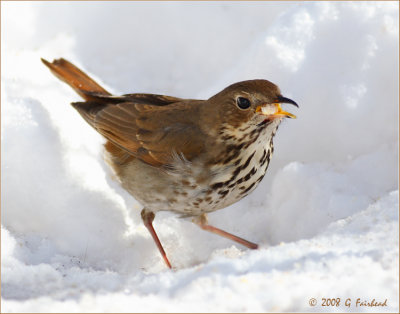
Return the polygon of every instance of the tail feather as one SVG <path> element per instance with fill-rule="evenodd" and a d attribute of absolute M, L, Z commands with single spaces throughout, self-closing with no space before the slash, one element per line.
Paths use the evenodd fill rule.
<path fill-rule="evenodd" d="M 100 96 L 109 96 L 112 94 L 103 88 L 91 78 L 86 74 L 74 65 L 68 61 L 62 58 L 55 60 L 51 63 L 46 60 L 42 58 L 42 62 L 50 69 L 53 74 L 73 88 L 83 99 L 88 100 L 96 100 L 96 95 Z"/>

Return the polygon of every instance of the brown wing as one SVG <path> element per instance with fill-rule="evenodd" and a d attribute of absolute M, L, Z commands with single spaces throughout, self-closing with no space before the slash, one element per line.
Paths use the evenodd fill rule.
<path fill-rule="evenodd" d="M 197 101 L 196 105 L 189 109 L 188 104 L 181 102 L 163 106 L 130 102 L 131 101 L 114 104 L 93 102 L 89 101 L 72 104 L 88 123 L 115 145 L 145 162 L 154 166 L 170 165 L 177 154 L 190 161 L 203 152 L 204 148 L 204 135 L 192 117 L 198 117 L 197 113 L 200 101 Z"/>
<path fill-rule="evenodd" d="M 112 143 L 106 143 L 106 149 L 114 154 L 122 161 L 135 157 L 140 159 L 149 164 L 156 166 L 168 165 L 172 161 L 174 154 L 181 154 L 190 161 L 203 151 L 204 143 L 204 137 L 202 133 L 191 120 L 191 117 L 197 117 L 195 110 L 190 109 L 191 113 L 187 113 L 187 108 L 184 104 L 185 100 L 175 97 L 150 94 L 130 94 L 116 97 L 112 95 L 81 70 L 67 60 L 61 58 L 50 62 L 42 59 L 43 63 L 60 79 L 69 85 L 83 98 L 88 101 L 72 104 L 87 122 Z M 192 101 L 196 103 L 201 101 Z"/>

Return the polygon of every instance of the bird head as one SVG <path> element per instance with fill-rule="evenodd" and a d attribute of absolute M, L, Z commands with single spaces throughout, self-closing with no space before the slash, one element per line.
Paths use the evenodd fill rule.
<path fill-rule="evenodd" d="M 281 104 L 286 103 L 298 107 L 297 103 L 290 99 L 282 96 L 278 86 L 267 80 L 250 80 L 236 83 L 229 86 L 208 100 L 209 104 L 215 108 L 215 113 L 223 123 L 231 126 L 237 128 L 245 124 L 256 126 L 261 126 L 278 119 L 287 118 L 296 118 L 295 115 L 282 109 Z"/>

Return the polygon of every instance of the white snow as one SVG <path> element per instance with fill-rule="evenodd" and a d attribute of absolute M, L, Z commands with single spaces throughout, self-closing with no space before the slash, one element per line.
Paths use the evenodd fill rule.
<path fill-rule="evenodd" d="M 1 275 L 2 312 L 284 312 L 399 312 L 398 199 L 398 79 L 399 7 L 397 2 L 47 2 L 1 2 L 1 223 Z M 80 97 L 52 75 L 40 61 L 40 56 L 49 59 L 64 57 L 81 67 L 116 94 L 145 92 L 206 99 L 233 82 L 258 78 L 268 79 L 279 85 L 284 96 L 294 99 L 301 107 L 289 110 L 299 118 L 284 120 L 275 138 L 275 153 L 265 179 L 251 195 L 229 208 L 210 214 L 209 223 L 260 244 L 260 249 L 252 251 L 201 230 L 191 222 L 167 213 L 157 214 L 155 226 L 175 269 L 167 269 L 140 218 L 140 205 L 115 182 L 102 158 L 102 138 L 86 124 L 69 103 Z M 358 298 L 363 301 L 387 302 L 383 307 L 355 306 Z M 322 307 L 322 298 L 341 298 L 339 306 Z M 308 305 L 311 298 L 317 299 L 317 307 Z"/>

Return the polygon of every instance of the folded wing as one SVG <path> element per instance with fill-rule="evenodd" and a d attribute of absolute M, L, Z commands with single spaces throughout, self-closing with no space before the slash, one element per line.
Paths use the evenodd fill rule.
<path fill-rule="evenodd" d="M 177 155 L 187 160 L 191 161 L 202 153 L 204 149 L 204 135 L 200 129 L 195 124 L 183 118 L 185 115 L 185 105 L 182 103 L 174 103 L 167 106 L 160 106 L 129 101 L 115 104 L 103 103 L 90 102 L 80 102 L 72 104 L 87 122 L 101 134 L 114 144 L 133 156 L 140 159 L 149 164 L 156 166 L 171 165 Z"/>
<path fill-rule="evenodd" d="M 60 79 L 72 87 L 86 102 L 71 103 L 73 106 L 89 124 L 111 142 L 106 144 L 106 149 L 121 157 L 121 161 L 131 158 L 138 158 L 151 165 L 158 167 L 171 164 L 176 156 L 180 156 L 190 161 L 202 153 L 204 148 L 204 137 L 202 132 L 190 118 L 197 118 L 196 110 L 191 110 L 191 114 L 187 114 L 188 100 L 169 96 L 149 94 L 129 94 L 121 96 L 113 96 L 85 73 L 67 60 L 63 59 L 58 59 L 51 62 L 42 59 L 43 63 Z M 190 101 L 197 106 L 203 101 Z"/>

